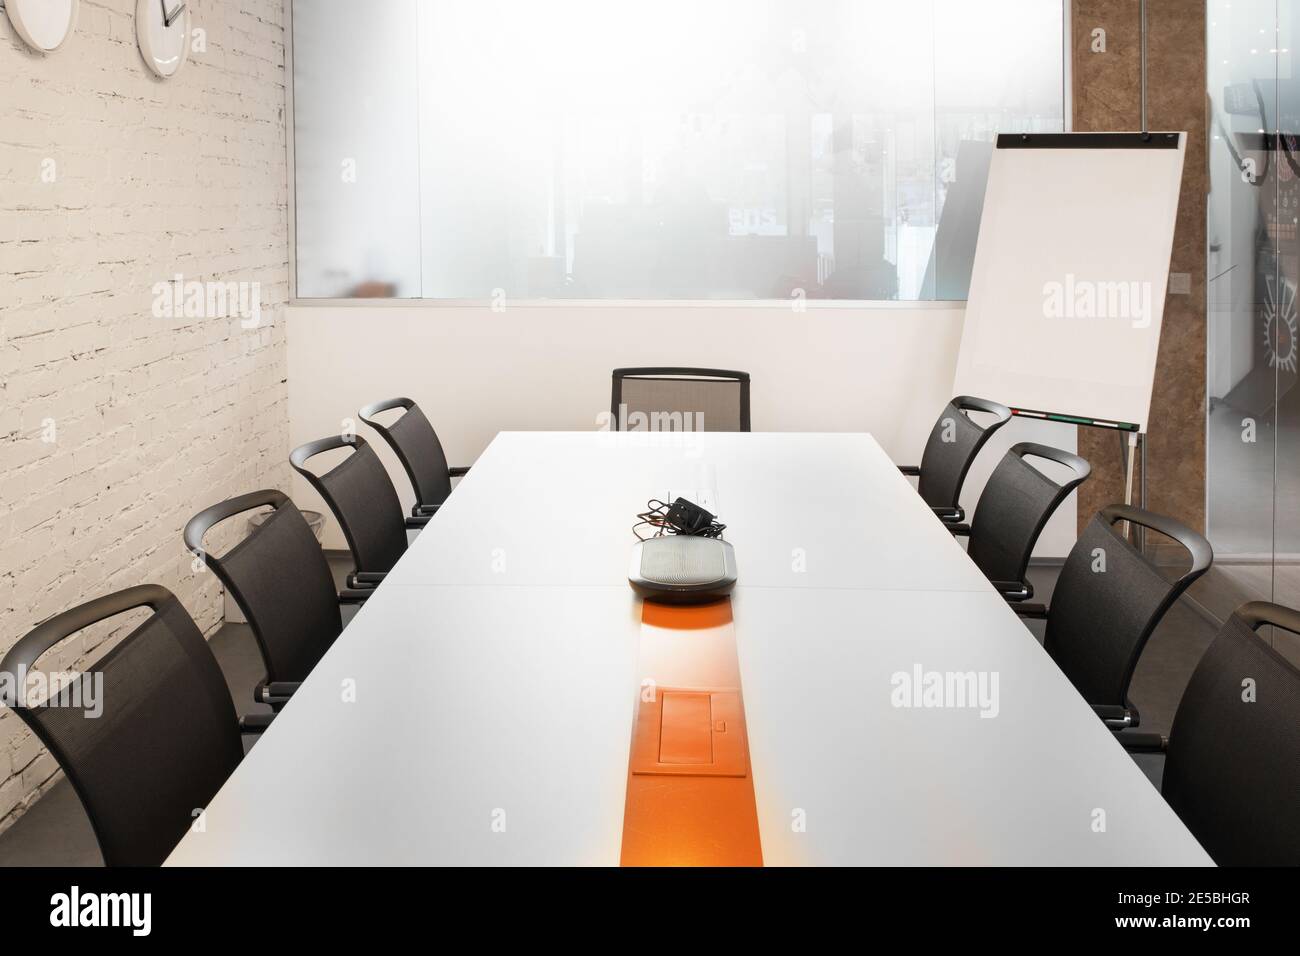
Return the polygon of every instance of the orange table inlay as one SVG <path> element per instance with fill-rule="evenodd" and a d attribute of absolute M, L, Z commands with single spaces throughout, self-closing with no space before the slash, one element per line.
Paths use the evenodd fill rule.
<path fill-rule="evenodd" d="M 694 607 L 673 607 L 644 602 L 638 660 L 640 680 L 632 738 L 622 839 L 621 864 L 625 866 L 762 866 L 762 854 L 748 749 L 736 643 L 730 600 Z"/>

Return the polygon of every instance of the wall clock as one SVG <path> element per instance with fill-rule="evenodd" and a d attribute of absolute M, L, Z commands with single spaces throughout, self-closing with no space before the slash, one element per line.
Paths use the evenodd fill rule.
<path fill-rule="evenodd" d="M 79 0 L 6 0 L 6 11 L 15 30 L 25 43 L 34 50 L 45 53 L 58 49 L 74 30 L 77 20 Z"/>
<path fill-rule="evenodd" d="M 136 15 L 136 30 L 139 49 L 145 62 L 156 75 L 164 79 L 174 76 L 184 63 L 188 55 L 191 20 L 190 8 L 185 0 L 137 0 Z"/>

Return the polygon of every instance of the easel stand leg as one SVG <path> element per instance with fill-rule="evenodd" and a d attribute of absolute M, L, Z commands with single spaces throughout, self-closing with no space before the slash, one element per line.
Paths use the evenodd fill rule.
<path fill-rule="evenodd" d="M 1134 469 L 1139 436 L 1138 432 L 1129 432 L 1126 444 L 1121 435 L 1122 447 L 1122 452 L 1125 470 L 1125 504 L 1131 506 L 1133 502 Z M 1125 522 L 1124 535 L 1127 539 L 1130 533 L 1129 522 Z M 1143 488 L 1143 498 L 1145 498 L 1145 488 Z M 1145 460 L 1142 468 L 1145 472 Z"/>

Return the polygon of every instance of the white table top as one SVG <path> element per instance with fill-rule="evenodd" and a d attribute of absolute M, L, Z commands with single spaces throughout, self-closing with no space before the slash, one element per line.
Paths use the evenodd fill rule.
<path fill-rule="evenodd" d="M 763 854 L 767 864 L 909 863 L 1208 864 L 1209 858 L 868 435 L 691 435 L 689 448 L 637 435 L 500 434 L 380 590 L 364 607 L 207 809 L 204 831 L 187 834 L 168 864 L 614 864 L 618 863 L 637 668 L 640 605 L 625 581 L 631 517 L 651 494 L 708 492 L 736 548 L 741 578 L 733 602 Z M 922 669 L 998 673 L 998 716 L 984 720 L 973 710 L 900 708 L 891 705 L 891 674 Z M 802 516 L 778 521 L 776 506 L 799 498 Z M 803 548 L 807 571 L 793 570 L 794 548 Z M 1105 810 L 1106 830 L 1094 833 L 1095 810 Z"/>
<path fill-rule="evenodd" d="M 987 582 L 872 438 L 861 434 L 797 434 L 503 433 L 495 439 L 386 583 L 406 585 L 573 586 L 627 586 L 627 557 L 635 514 L 645 510 L 648 497 L 680 493 L 714 511 L 728 526 L 725 537 L 735 545 L 745 587 L 841 587 L 919 590 L 987 590 Z M 795 571 L 800 548 L 804 571 Z"/>

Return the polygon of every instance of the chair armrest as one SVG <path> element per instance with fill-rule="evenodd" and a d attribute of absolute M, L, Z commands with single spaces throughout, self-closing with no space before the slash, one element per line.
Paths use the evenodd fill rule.
<path fill-rule="evenodd" d="M 1120 705 L 1092 704 L 1091 706 L 1094 711 L 1112 731 L 1121 731 L 1139 726 L 1140 720 L 1138 712 L 1134 709 Z"/>
<path fill-rule="evenodd" d="M 919 466 L 913 465 L 906 466 L 898 466 L 901 473 L 906 476 L 919 477 L 921 472 Z"/>
<path fill-rule="evenodd" d="M 255 702 L 269 705 L 282 704 L 288 700 L 296 691 L 301 686 L 301 682 L 270 682 L 264 681 L 255 687 L 253 695 Z"/>
<path fill-rule="evenodd" d="M 1016 604 L 1013 609 L 1017 615 L 1027 618 L 1047 620 L 1049 613 L 1049 607 L 1043 604 L 1025 604 Z"/>
<path fill-rule="evenodd" d="M 1008 602 L 1021 602 L 1033 597 L 1034 591 L 1032 586 L 1027 582 L 1017 582 L 991 581 L 993 585 Z"/>
<path fill-rule="evenodd" d="M 387 572 L 365 572 L 355 571 L 347 575 L 345 582 L 347 588 L 351 589 L 358 588 L 373 588 L 383 582 Z"/>
<path fill-rule="evenodd" d="M 435 515 L 441 505 L 429 505 L 417 503 L 412 506 L 411 515 L 416 518 Z"/>
<path fill-rule="evenodd" d="M 462 477 L 470 471 L 470 466 L 455 466 L 453 467 L 449 467 L 448 472 L 449 477 Z"/>
<path fill-rule="evenodd" d="M 931 507 L 932 512 L 946 524 L 951 524 L 964 522 L 965 516 L 964 508 L 956 507 Z"/>
<path fill-rule="evenodd" d="M 1130 753 L 1163 753 L 1167 751 L 1168 743 L 1168 737 L 1159 734 L 1151 733 L 1124 732 L 1115 734 L 1115 739 Z"/>
<path fill-rule="evenodd" d="M 424 515 L 422 516 L 405 518 L 405 529 L 417 529 L 425 527 L 433 515 Z"/>
<path fill-rule="evenodd" d="M 350 588 L 345 588 L 339 591 L 339 603 L 345 605 L 360 604 L 364 603 L 367 599 L 375 593 L 375 588 L 356 589 Z"/>
<path fill-rule="evenodd" d="M 268 728 L 276 715 L 270 714 L 257 713 L 244 715 L 239 718 L 239 727 L 241 734 L 260 734 Z"/>
<path fill-rule="evenodd" d="M 944 525 L 954 536 L 969 536 L 971 532 L 969 524 L 962 522 L 955 522 L 951 523 L 945 523 Z"/>

